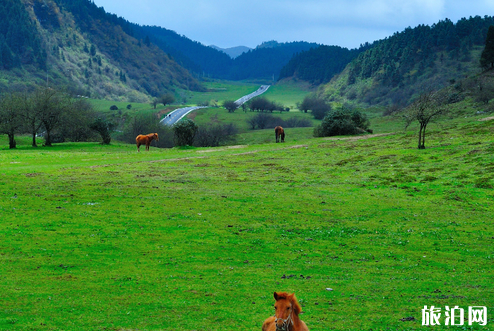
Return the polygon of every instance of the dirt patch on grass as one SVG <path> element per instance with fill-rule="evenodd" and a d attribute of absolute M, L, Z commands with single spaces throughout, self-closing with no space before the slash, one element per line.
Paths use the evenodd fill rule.
<path fill-rule="evenodd" d="M 288 147 L 291 149 L 304 148 L 305 146 L 305 148 L 309 146 L 307 145 L 296 145 Z"/>
<path fill-rule="evenodd" d="M 393 135 L 396 133 L 383 133 L 381 134 L 373 134 L 357 136 L 345 137 L 330 137 L 322 139 L 324 140 L 345 140 L 354 141 L 359 140 L 368 139 L 376 137 L 379 137 Z"/>
<path fill-rule="evenodd" d="M 219 151 L 223 151 L 231 149 L 237 149 L 247 147 L 247 145 L 236 145 L 232 146 L 227 146 L 223 148 L 216 148 L 205 150 L 196 151 L 199 153 L 206 153 Z"/>
<path fill-rule="evenodd" d="M 480 119 L 478 120 L 480 121 L 485 121 L 494 120 L 494 116 L 490 116 L 492 117 L 488 117 Z"/>

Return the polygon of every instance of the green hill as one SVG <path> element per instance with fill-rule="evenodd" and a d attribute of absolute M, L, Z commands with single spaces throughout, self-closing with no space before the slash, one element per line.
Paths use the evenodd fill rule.
<path fill-rule="evenodd" d="M 148 100 L 150 96 L 155 96 L 178 89 L 202 90 L 202 88 L 196 79 L 185 69 L 164 52 L 156 46 L 134 37 L 131 24 L 122 18 L 107 13 L 89 0 L 10 0 L 0 2 L 0 30 L 2 37 L 0 37 L 0 90 L 19 89 L 29 89 L 36 85 L 43 84 L 69 86 L 74 92 L 96 98 L 118 99 L 124 96 L 127 100 L 135 102 Z"/>
<path fill-rule="evenodd" d="M 350 101 L 368 105 L 382 105 L 397 104 L 406 105 L 418 93 L 429 87 L 440 88 L 455 82 L 480 70 L 479 64 L 480 54 L 484 46 L 488 27 L 494 24 L 494 18 L 489 16 L 481 17 L 477 16 L 459 20 L 456 24 L 447 19 L 431 26 L 421 25 L 415 28 L 409 28 L 388 38 L 373 43 L 367 51 L 361 53 L 328 83 L 320 87 L 319 94 L 331 101 L 342 102 Z"/>

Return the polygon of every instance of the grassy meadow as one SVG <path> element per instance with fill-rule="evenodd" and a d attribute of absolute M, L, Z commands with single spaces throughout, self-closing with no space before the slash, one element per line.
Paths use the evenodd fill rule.
<path fill-rule="evenodd" d="M 19 138 L 19 149 L 9 151 L 5 135 L 0 137 L 0 292 L 0 330 L 260 330 L 263 320 L 273 314 L 273 291 L 295 292 L 304 309 L 301 317 L 311 330 L 409 330 L 446 329 L 446 327 L 422 327 L 421 309 L 426 305 L 442 307 L 441 325 L 444 321 L 445 306 L 488 306 L 488 326 L 464 325 L 460 330 L 492 330 L 494 306 L 493 273 L 494 254 L 494 123 L 474 117 L 448 121 L 429 129 L 425 150 L 416 149 L 416 131 L 391 130 L 393 134 L 347 138 L 311 138 L 311 129 L 289 129 L 285 144 L 275 144 L 272 129 L 240 134 L 237 145 L 216 148 L 158 149 L 137 153 L 134 146 L 116 142 L 107 147 L 96 143 L 68 143 L 34 149 L 28 146 L 29 138 Z M 385 119 L 375 118 L 378 133 L 386 132 Z"/>

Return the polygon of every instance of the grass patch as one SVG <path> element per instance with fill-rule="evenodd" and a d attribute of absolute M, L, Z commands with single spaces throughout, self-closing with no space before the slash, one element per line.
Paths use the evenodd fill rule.
<path fill-rule="evenodd" d="M 104 146 L 94 143 L 71 143 L 33 149 L 22 145 L 16 150 L 2 150 L 0 156 L 0 288 L 3 297 L 0 307 L 0 329 L 114 329 L 181 330 L 260 329 L 263 320 L 272 314 L 273 291 L 295 292 L 304 309 L 302 317 L 311 330 L 342 330 L 421 329 L 421 309 L 426 305 L 464 307 L 480 305 L 493 309 L 494 296 L 492 284 L 494 197 L 490 175 L 481 171 L 494 165 L 492 128 L 473 121 L 444 137 L 432 130 L 429 148 L 420 151 L 409 141 L 416 141 L 410 132 L 367 139 L 306 139 L 302 128 L 296 141 L 292 132 L 284 144 L 266 143 L 261 140 L 268 132 L 257 131 L 245 146 L 183 149 L 157 149 L 137 154 L 133 145 L 115 144 Z M 6 136 L 1 136 L 0 143 L 6 146 Z"/>

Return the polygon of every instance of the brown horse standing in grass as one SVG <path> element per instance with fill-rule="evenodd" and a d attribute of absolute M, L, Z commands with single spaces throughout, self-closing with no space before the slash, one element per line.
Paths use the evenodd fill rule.
<path fill-rule="evenodd" d="M 305 323 L 299 319 L 299 315 L 301 312 L 301 308 L 294 294 L 289 294 L 285 292 L 279 292 L 281 293 L 274 292 L 274 297 L 276 301 L 274 306 L 275 310 L 275 315 L 266 319 L 263 324 L 262 331 L 309 331 Z"/>
<path fill-rule="evenodd" d="M 280 142 L 279 141 L 279 138 L 281 138 L 281 142 L 284 142 L 285 135 L 284 130 L 281 126 L 276 126 L 275 129 L 276 143 Z"/>
<path fill-rule="evenodd" d="M 146 150 L 149 151 L 149 148 L 152 140 L 160 141 L 157 133 L 149 133 L 151 134 L 143 135 L 138 135 L 136 138 L 136 143 L 138 151 L 139 152 L 140 151 L 140 147 L 141 145 L 145 145 L 146 146 Z"/>

